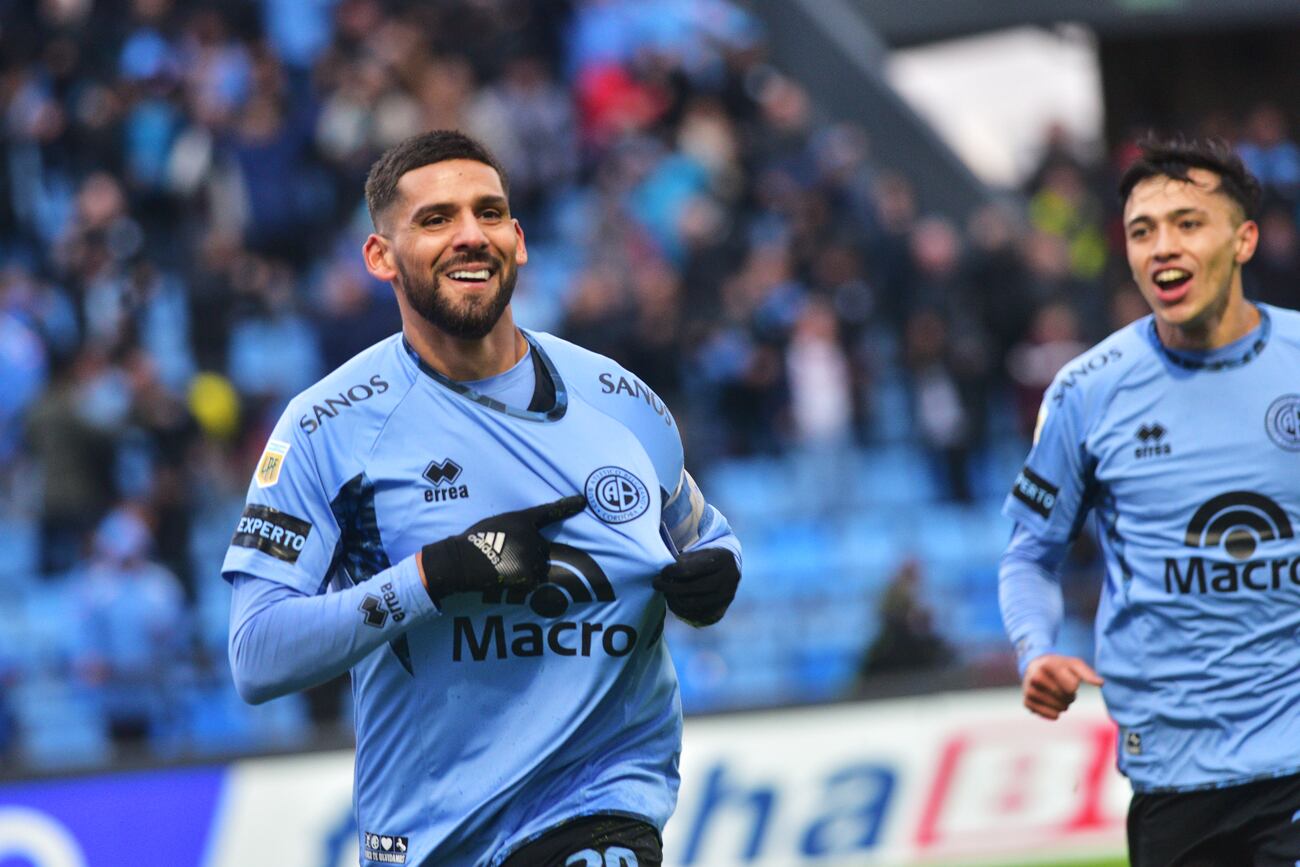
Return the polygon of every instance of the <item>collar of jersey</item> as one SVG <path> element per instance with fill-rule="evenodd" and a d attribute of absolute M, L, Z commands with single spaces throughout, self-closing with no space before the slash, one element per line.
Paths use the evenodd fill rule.
<path fill-rule="evenodd" d="M 464 384 L 450 379 L 427 364 L 403 336 L 402 344 L 408 355 L 421 371 L 437 383 L 462 397 L 488 409 L 527 421 L 544 422 L 559 421 L 567 411 L 567 390 L 561 376 L 549 357 L 530 333 L 521 328 L 521 332 L 529 344 L 536 369 L 538 382 L 533 404 L 527 409 L 511 407 L 498 400 L 481 394 Z M 533 409 L 537 404 L 537 395 L 549 391 L 548 384 L 554 388 L 554 397 L 549 408 Z"/>
<path fill-rule="evenodd" d="M 1160 341 L 1153 316 L 1150 322 L 1149 328 L 1151 340 L 1171 362 L 1184 369 L 1202 371 L 1214 371 L 1237 368 L 1250 362 L 1261 353 L 1267 344 L 1271 335 L 1271 319 L 1265 305 L 1257 304 L 1261 323 L 1249 333 L 1230 344 L 1204 352 L 1177 351 L 1166 346 Z"/>

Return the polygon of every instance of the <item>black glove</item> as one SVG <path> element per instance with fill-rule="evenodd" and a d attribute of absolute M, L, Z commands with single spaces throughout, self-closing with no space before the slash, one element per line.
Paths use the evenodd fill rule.
<path fill-rule="evenodd" d="M 574 495 L 549 503 L 483 519 L 461 533 L 424 546 L 420 556 L 427 590 L 435 603 L 451 593 L 480 592 L 540 583 L 548 576 L 551 543 L 539 532 L 542 527 L 578 514 L 587 506 L 583 495 Z"/>
<path fill-rule="evenodd" d="M 719 621 L 734 598 L 740 579 L 738 563 L 733 553 L 725 548 L 705 548 L 683 554 L 673 563 L 665 567 L 653 582 L 653 587 L 664 594 L 669 608 L 681 619 L 695 626 L 707 626 Z"/>

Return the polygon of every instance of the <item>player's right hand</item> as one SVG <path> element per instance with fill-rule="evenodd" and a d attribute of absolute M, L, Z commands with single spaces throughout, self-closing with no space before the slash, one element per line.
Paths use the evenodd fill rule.
<path fill-rule="evenodd" d="M 1033 713 L 1051 720 L 1056 720 L 1075 701 L 1080 683 L 1088 683 L 1100 687 L 1103 683 L 1102 678 L 1085 662 L 1079 658 L 1053 654 L 1047 654 L 1034 659 L 1028 664 L 1022 683 L 1024 705 Z"/>
<path fill-rule="evenodd" d="M 543 582 L 549 573 L 550 543 L 540 532 L 543 527 L 578 514 L 587 506 L 583 495 L 574 495 L 546 504 L 485 518 L 461 533 L 424 546 L 418 560 L 422 579 L 431 598 L 436 602 L 453 593 L 490 591 L 502 588 L 532 585 Z"/>

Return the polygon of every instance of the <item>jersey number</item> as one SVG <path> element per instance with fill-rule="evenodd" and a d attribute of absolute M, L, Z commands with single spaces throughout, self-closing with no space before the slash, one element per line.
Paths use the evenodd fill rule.
<path fill-rule="evenodd" d="M 603 855 L 594 849 L 588 849 L 572 854 L 565 862 L 566 867 L 639 867 L 639 862 L 634 852 L 622 847 L 608 847 Z"/>

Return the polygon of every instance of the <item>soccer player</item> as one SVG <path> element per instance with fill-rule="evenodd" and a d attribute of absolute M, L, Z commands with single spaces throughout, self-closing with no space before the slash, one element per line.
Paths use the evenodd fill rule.
<path fill-rule="evenodd" d="M 612 361 L 552 336 L 516 327 L 510 304 L 518 267 L 528 262 L 524 234 L 509 212 L 507 176 L 483 145 L 457 132 L 437 131 L 408 138 L 384 154 L 371 169 L 365 192 L 375 230 L 363 247 L 367 269 L 394 287 L 403 331 L 364 351 L 294 399 L 270 436 L 222 570 L 234 587 L 229 656 L 242 697 L 257 703 L 351 672 L 356 722 L 355 806 L 362 865 L 659 865 L 662 858 L 660 833 L 675 805 L 682 720 L 677 681 L 663 636 L 665 607 L 696 626 L 717 622 L 733 598 L 740 577 L 738 541 L 683 468 L 682 444 L 672 415 L 652 391 Z"/>
<path fill-rule="evenodd" d="M 1300 542 L 1300 313 L 1245 300 L 1241 272 L 1256 250 L 1258 184 L 1222 142 L 1149 141 L 1120 182 L 1128 263 L 1152 314 L 1119 331 L 1062 368 L 1044 397 L 1033 447 L 1003 509 L 1016 523 L 1000 569 L 1000 600 L 1005 624 L 1019 656 L 1025 706 L 1053 721 L 1068 709 L 1082 682 L 1098 685 L 1119 729 L 1119 766 L 1135 788 L 1128 816 L 1129 857 L 1135 866 L 1196 865 L 1294 867 L 1300 860 Z M 1096 665 L 1057 653 L 1054 644 L 1063 611 L 1056 570 L 1089 511 L 1095 518 L 1107 568 L 1096 623 Z"/>

